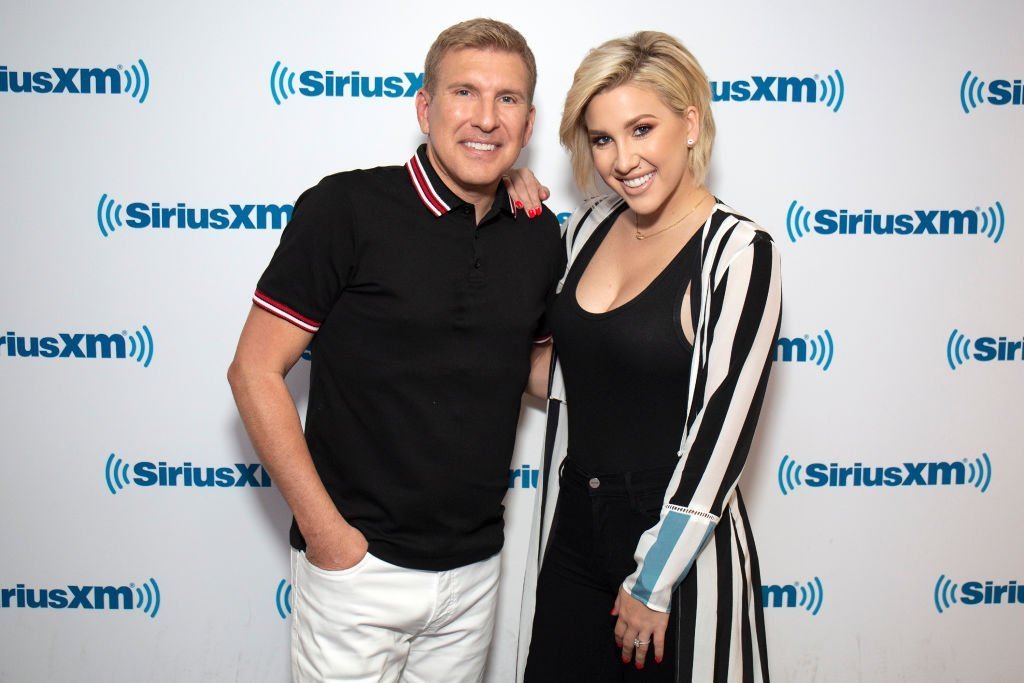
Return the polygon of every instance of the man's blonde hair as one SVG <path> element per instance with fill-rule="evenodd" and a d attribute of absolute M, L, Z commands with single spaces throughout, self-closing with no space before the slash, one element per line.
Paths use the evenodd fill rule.
<path fill-rule="evenodd" d="M 440 62 L 449 51 L 469 48 L 485 50 L 495 50 L 515 54 L 521 57 L 527 69 L 528 80 L 527 91 L 528 102 L 532 104 L 536 83 L 536 64 L 534 56 L 525 39 L 518 31 L 506 23 L 486 18 L 477 18 L 458 23 L 446 29 L 439 34 L 430 48 L 425 59 L 423 88 L 429 93 L 433 94 L 436 87 Z"/>

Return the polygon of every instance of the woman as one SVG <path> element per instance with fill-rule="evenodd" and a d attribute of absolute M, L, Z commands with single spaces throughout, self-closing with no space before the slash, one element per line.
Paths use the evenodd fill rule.
<path fill-rule="evenodd" d="M 558 491 L 553 525 L 540 534 L 542 556 L 526 681 L 748 681 L 768 679 L 759 571 L 752 535 L 736 484 L 748 452 L 766 386 L 781 312 L 779 257 L 770 236 L 714 198 L 703 185 L 714 137 L 709 81 L 693 56 L 678 41 L 663 33 L 643 32 L 605 43 L 588 54 L 576 72 L 562 115 L 560 140 L 570 151 L 577 183 L 588 191 L 595 171 L 615 194 L 591 199 L 569 220 L 566 238 L 570 266 L 550 315 L 555 345 L 548 434 L 549 496 Z"/>

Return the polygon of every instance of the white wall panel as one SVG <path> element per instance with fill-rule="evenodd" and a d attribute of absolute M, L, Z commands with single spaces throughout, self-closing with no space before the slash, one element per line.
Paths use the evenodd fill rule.
<path fill-rule="evenodd" d="M 255 284 L 280 237 L 277 229 L 132 228 L 126 223 L 132 204 L 204 209 L 291 204 L 301 191 L 335 170 L 405 162 L 420 139 L 411 97 L 287 96 L 270 92 L 272 69 L 391 77 L 408 84 L 438 30 L 481 11 L 476 3 L 249 2 L 244 7 L 190 0 L 160 7 L 112 0 L 79 4 L 44 1 L 8 8 L 0 25 L 0 118 L 3 122 L 0 245 L 0 420 L 0 547 L 0 681 L 284 681 L 288 678 L 287 510 L 274 486 L 147 486 L 143 473 L 166 467 L 223 468 L 222 483 L 263 479 L 223 379 Z M 781 681 L 1008 681 L 1020 678 L 1014 654 L 1023 624 L 1024 547 L 1018 539 L 1024 464 L 1019 399 L 1024 380 L 1022 185 L 1024 178 L 1022 6 L 1018 3 L 829 3 L 623 4 L 599 1 L 524 4 L 495 13 L 525 33 L 538 57 L 537 129 L 523 158 L 552 188 L 555 213 L 571 211 L 578 199 L 556 134 L 562 99 L 582 54 L 605 39 L 648 27 L 676 34 L 696 53 L 724 99 L 713 105 L 719 130 L 710 189 L 772 232 L 783 253 L 785 305 L 782 335 L 792 347 L 776 364 L 757 441 L 743 483 L 760 549 L 771 671 Z M 487 681 L 511 680 L 532 487 L 518 478 L 507 499 L 507 542 L 499 619 Z M 823 234 L 813 226 L 842 214 L 900 215 L 916 228 L 920 213 L 960 211 L 980 234 Z M 133 74 L 128 93 L 12 92 L 12 79 L 33 71 L 41 90 L 73 67 L 111 69 L 119 87 Z M 526 404 L 512 468 L 537 469 L 544 418 L 535 404 Z M 898 486 L 820 485 L 819 470 L 888 468 Z M 32 338 L 47 338 L 70 358 L 24 357 Z M 101 335 L 123 358 L 84 358 L 90 335 Z M 301 361 L 288 380 L 303 409 L 309 364 Z M 771 84 L 747 101 L 736 101 L 739 82 Z M 786 78 L 805 79 L 802 101 L 778 88 Z M 47 607 L 28 607 L 29 591 L 48 591 Z M 807 232 L 791 223 L 798 210 L 810 212 Z"/>

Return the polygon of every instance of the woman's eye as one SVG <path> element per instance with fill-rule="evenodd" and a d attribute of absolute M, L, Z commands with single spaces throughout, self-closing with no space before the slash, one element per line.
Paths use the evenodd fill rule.
<path fill-rule="evenodd" d="M 611 139 L 607 136 L 596 136 L 591 138 L 591 145 L 599 147 L 609 143 Z"/>
<path fill-rule="evenodd" d="M 634 135 L 637 137 L 643 137 L 647 135 L 651 131 L 652 127 L 648 125 L 639 125 L 634 130 Z"/>

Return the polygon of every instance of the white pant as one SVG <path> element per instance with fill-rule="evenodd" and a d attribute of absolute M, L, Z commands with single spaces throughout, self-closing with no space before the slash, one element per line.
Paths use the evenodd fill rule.
<path fill-rule="evenodd" d="M 450 571 L 421 571 L 394 566 L 369 554 L 353 568 L 330 572 L 310 564 L 304 553 L 292 549 L 293 614 L 292 637 L 292 677 L 296 683 L 335 681 L 375 683 L 478 683 L 482 678 L 494 626 L 500 555 Z"/>

